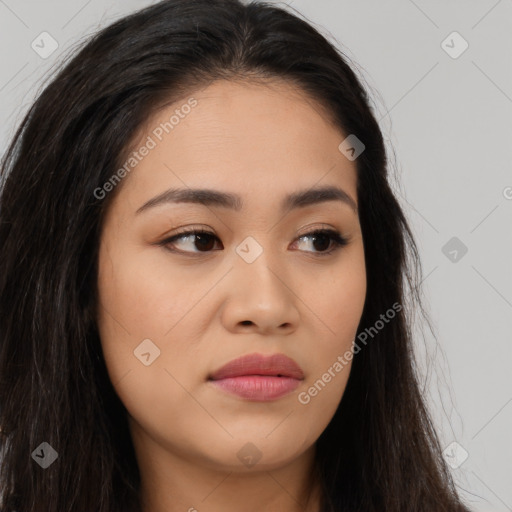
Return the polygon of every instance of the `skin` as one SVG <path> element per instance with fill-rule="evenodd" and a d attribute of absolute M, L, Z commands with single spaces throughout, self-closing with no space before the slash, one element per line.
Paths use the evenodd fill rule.
<path fill-rule="evenodd" d="M 330 122 L 321 107 L 292 84 L 275 80 L 267 84 L 218 81 L 192 95 L 199 103 L 175 126 L 149 154 L 125 177 L 106 216 L 101 235 L 98 282 L 100 303 L 98 323 L 104 355 L 112 384 L 130 414 L 128 419 L 141 475 L 143 512 L 318 511 L 320 495 L 309 474 L 314 459 L 315 443 L 332 418 L 343 394 L 350 371 L 350 361 L 306 406 L 298 401 L 298 393 L 306 391 L 353 345 L 367 292 L 363 241 L 357 212 L 342 201 L 327 201 L 286 212 L 281 211 L 280 202 L 288 193 L 330 184 L 341 188 L 357 203 L 357 168 L 337 148 L 346 136 Z M 254 353 L 266 354 L 283 353 L 298 362 L 306 377 L 293 393 L 270 402 L 249 401 L 216 389 L 207 379 L 211 373 L 237 357 Z M 167 203 L 136 213 L 143 203 L 172 187 L 206 188 L 239 194 L 244 203 L 241 211 L 205 204 Z M 183 227 L 213 232 L 206 253 L 194 237 L 180 239 L 168 245 L 182 254 L 157 245 Z M 333 228 L 349 239 L 348 245 L 336 249 L 334 243 L 315 243 L 313 237 L 298 238 L 319 228 Z M 141 130 L 138 148 L 161 122 L 166 121 L 187 99 L 163 108 Z M 250 235 L 264 250 L 256 260 L 248 264 L 235 250 Z M 133 353 L 144 339 L 151 339 L 161 354 L 147 367 Z M 262 457 L 250 468 L 236 456 L 248 442 L 257 447 Z M 309 484 L 314 490 L 307 503 Z M 321 255 L 333 247 L 331 255 Z"/>

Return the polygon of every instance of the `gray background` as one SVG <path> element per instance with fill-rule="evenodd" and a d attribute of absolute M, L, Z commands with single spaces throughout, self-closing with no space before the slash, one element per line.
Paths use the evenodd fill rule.
<path fill-rule="evenodd" d="M 395 186 L 419 244 L 424 273 L 423 292 L 435 328 L 434 335 L 418 322 L 417 346 L 420 362 L 431 361 L 423 380 L 444 448 L 457 441 L 457 447 L 446 452 L 461 493 L 475 511 L 512 511 L 512 345 L 511 341 L 512 313 L 512 171 L 512 0 L 459 1 L 395 0 L 391 1 L 321 0 L 287 1 L 350 57 L 371 92 L 400 186 Z M 0 0 L 0 141 L 1 153 L 50 70 L 75 44 L 122 15 L 152 3 L 147 1 L 51 0 Z M 60 46 L 47 58 L 42 58 L 30 46 L 44 30 L 51 34 Z M 449 35 L 456 30 L 469 45 L 461 55 L 463 40 Z M 462 449 L 469 454 L 461 464 Z"/>

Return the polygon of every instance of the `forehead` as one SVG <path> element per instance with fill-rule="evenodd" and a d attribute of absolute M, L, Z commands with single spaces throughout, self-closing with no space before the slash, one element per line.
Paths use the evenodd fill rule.
<path fill-rule="evenodd" d="M 221 80 L 194 92 L 180 100 L 159 110 L 142 128 L 137 143 L 133 146 L 135 151 L 145 145 L 152 147 L 130 173 L 125 187 L 136 205 L 170 187 L 215 188 L 234 191 L 243 196 L 257 197 L 261 200 L 269 200 L 273 193 L 280 194 L 317 185 L 340 185 L 355 199 L 357 180 L 355 164 L 339 152 L 338 147 L 345 136 L 326 114 L 325 109 L 295 85 L 281 81 L 271 81 L 267 83 L 235 82 Z"/>

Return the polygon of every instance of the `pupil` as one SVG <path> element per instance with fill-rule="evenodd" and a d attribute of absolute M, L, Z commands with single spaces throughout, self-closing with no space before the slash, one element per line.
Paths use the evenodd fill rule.
<path fill-rule="evenodd" d="M 318 234 L 313 237 L 313 242 L 315 245 L 315 249 L 320 251 L 327 250 L 329 246 L 330 241 L 329 237 L 325 234 Z M 316 245 L 319 239 L 324 241 L 325 243 L 323 248 L 318 248 Z M 321 242 L 320 245 L 322 245 Z"/>
<path fill-rule="evenodd" d="M 198 245 L 198 249 L 209 250 L 212 248 L 210 246 L 213 239 L 213 238 L 208 235 L 201 234 L 197 234 L 196 237 L 196 244 Z M 208 244 L 208 238 L 210 238 L 210 244 Z"/>

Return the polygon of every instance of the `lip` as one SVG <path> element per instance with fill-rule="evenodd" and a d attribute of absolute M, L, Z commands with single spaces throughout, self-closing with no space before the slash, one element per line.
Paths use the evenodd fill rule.
<path fill-rule="evenodd" d="M 208 381 L 222 390 L 239 396 L 245 399 L 255 401 L 267 401 L 277 399 L 290 393 L 299 386 L 300 382 L 304 379 L 304 373 L 300 366 L 292 359 L 282 354 L 275 354 L 268 356 L 260 354 L 250 354 L 233 360 L 222 367 L 209 376 Z"/>

